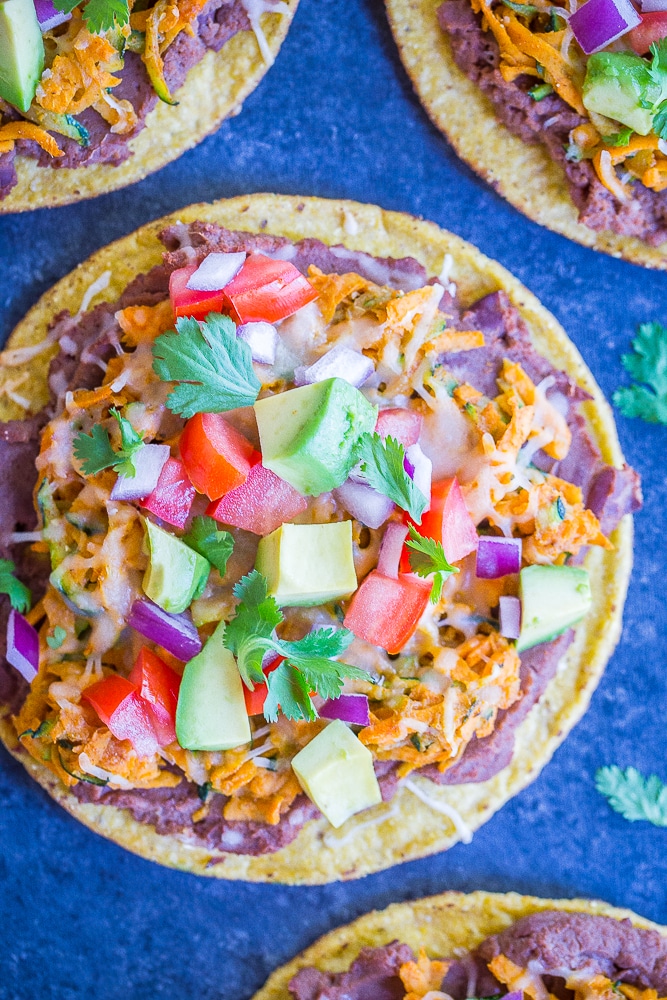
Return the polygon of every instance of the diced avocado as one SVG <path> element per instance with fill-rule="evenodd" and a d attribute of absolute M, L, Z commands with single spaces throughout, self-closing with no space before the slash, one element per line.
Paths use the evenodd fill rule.
<path fill-rule="evenodd" d="M 273 395 L 257 401 L 254 406 L 260 436 L 263 465 L 305 495 L 317 495 L 334 489 L 345 481 L 355 461 L 354 449 L 361 435 L 374 429 L 377 417 L 377 408 L 370 404 L 359 390 L 340 378 L 331 379 Z"/>
<path fill-rule="evenodd" d="M 308 796 L 334 827 L 339 827 L 349 818 L 357 813 L 380 803 L 383 799 L 374 770 L 372 754 L 342 721 L 335 719 L 294 757 L 292 766 L 299 782 Z"/>
<path fill-rule="evenodd" d="M 623 52 L 597 52 L 589 58 L 583 88 L 583 103 L 586 108 L 622 123 L 642 135 L 647 135 L 652 129 L 653 110 L 641 106 L 649 95 L 651 100 L 661 98 L 649 72 L 649 64 L 639 56 Z"/>
<path fill-rule="evenodd" d="M 176 733 L 179 744 L 185 749 L 215 751 L 229 750 L 251 741 L 250 721 L 245 707 L 242 681 L 232 653 L 223 644 L 225 625 L 224 620 L 218 626 L 199 654 L 186 664 L 179 692 L 176 716 Z"/>
<path fill-rule="evenodd" d="M 522 607 L 521 630 L 516 649 L 521 652 L 534 646 L 551 640 L 584 618 L 591 606 L 592 599 L 588 572 L 582 568 L 565 566 L 532 565 L 521 570 L 519 588 Z"/>
<path fill-rule="evenodd" d="M 44 68 L 44 46 L 33 0 L 3 0 L 0 4 L 0 96 L 23 112 L 27 111 L 33 99 Z"/>
<path fill-rule="evenodd" d="M 188 608 L 191 602 L 201 594 L 206 585 L 210 569 L 210 563 L 176 536 L 145 519 L 150 559 L 143 581 L 143 590 L 149 598 L 169 613 L 179 613 Z"/>
<path fill-rule="evenodd" d="M 314 606 L 350 595 L 358 586 L 353 557 L 352 524 L 350 520 L 332 523 L 303 525 L 285 524 L 260 540 L 255 568 L 267 578 L 269 592 L 281 606 Z"/>

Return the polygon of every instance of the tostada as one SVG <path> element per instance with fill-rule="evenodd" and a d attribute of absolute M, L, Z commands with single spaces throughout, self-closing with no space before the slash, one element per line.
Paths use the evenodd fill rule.
<path fill-rule="evenodd" d="M 537 774 L 583 711 L 617 640 L 632 554 L 630 514 L 640 505 L 638 477 L 622 460 L 611 413 L 580 356 L 555 320 L 509 273 L 458 238 L 426 222 L 352 202 L 255 195 L 184 209 L 100 251 L 47 294 L 17 328 L 0 360 L 3 461 L 2 525 L 7 659 L 1 670 L 2 738 L 38 781 L 79 820 L 148 858 L 213 876 L 304 883 L 349 878 L 446 848 L 470 833 Z"/>

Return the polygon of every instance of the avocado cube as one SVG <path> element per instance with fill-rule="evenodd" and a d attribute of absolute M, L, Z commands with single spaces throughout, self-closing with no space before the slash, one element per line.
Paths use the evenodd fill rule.
<path fill-rule="evenodd" d="M 220 751 L 236 748 L 251 741 L 251 734 L 249 720 L 245 705 L 242 681 L 233 655 L 223 644 L 225 625 L 224 620 L 218 626 L 200 653 L 186 664 L 179 692 L 176 716 L 176 733 L 179 744 L 187 750 Z"/>
<path fill-rule="evenodd" d="M 303 494 L 316 496 L 340 486 L 347 478 L 355 462 L 355 447 L 361 435 L 374 430 L 378 409 L 368 402 L 360 391 L 341 378 L 333 378 L 257 400 L 254 406 L 260 436 L 263 465 Z"/>
<path fill-rule="evenodd" d="M 341 720 L 334 720 L 293 758 L 292 767 L 303 790 L 334 827 L 338 828 L 354 814 L 378 804 L 383 800 L 374 770 L 372 754 Z"/>
<path fill-rule="evenodd" d="M 196 597 L 200 596 L 207 582 L 211 563 L 176 536 L 145 519 L 150 559 L 143 581 L 143 589 L 147 596 L 167 612 L 176 614 L 184 611 Z"/>
<path fill-rule="evenodd" d="M 521 629 L 516 649 L 521 652 L 541 643 L 550 641 L 583 619 L 590 609 L 592 601 L 589 574 L 584 568 L 566 566 L 532 565 L 521 570 L 519 581 L 519 595 L 521 599 Z"/>
<path fill-rule="evenodd" d="M 0 4 L 0 96 L 23 112 L 28 111 L 33 99 L 44 68 L 44 44 L 33 0 L 3 0 Z"/>
<path fill-rule="evenodd" d="M 583 104 L 590 111 L 596 112 L 630 127 L 640 135 L 646 135 L 652 130 L 653 110 L 641 106 L 649 94 L 656 89 L 651 77 L 648 63 L 640 57 L 631 53 L 597 52 L 589 58 L 583 88 Z"/>
<path fill-rule="evenodd" d="M 352 533 L 352 522 L 348 520 L 334 523 L 304 525 L 284 524 L 259 542 L 255 568 L 267 578 L 269 592 L 281 606 L 315 606 L 350 595 L 358 586 L 353 556 Z"/>

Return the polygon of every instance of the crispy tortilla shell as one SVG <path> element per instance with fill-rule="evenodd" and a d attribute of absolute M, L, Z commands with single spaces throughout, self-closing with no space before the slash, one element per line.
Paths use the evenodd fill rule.
<path fill-rule="evenodd" d="M 129 144 L 133 155 L 121 165 L 93 164 L 74 168 L 40 167 L 34 159 L 18 155 L 16 162 L 18 183 L 0 203 L 0 213 L 19 212 L 68 204 L 116 190 L 139 181 L 179 157 L 218 129 L 223 120 L 239 113 L 245 100 L 259 84 L 268 68 L 260 52 L 254 32 L 247 30 L 234 34 L 218 53 L 208 50 L 202 60 L 190 70 L 185 83 L 176 93 L 178 105 L 170 106 L 160 101 L 147 118 L 145 128 Z M 290 12 L 282 14 L 264 14 L 261 23 L 271 54 L 276 56 L 288 31 L 298 5 L 298 0 L 286 0 Z"/>
<path fill-rule="evenodd" d="M 447 849 L 480 826 L 537 775 L 584 712 L 620 635 L 623 605 L 632 561 L 632 520 L 627 515 L 613 534 L 614 550 L 594 549 L 586 558 L 593 588 L 593 606 L 545 693 L 518 729 L 512 764 L 483 783 L 440 787 L 415 775 L 414 780 L 433 799 L 462 817 L 459 827 L 402 787 L 392 801 L 354 817 L 336 832 L 323 817 L 308 823 L 289 846 L 265 856 L 215 855 L 135 821 L 129 812 L 108 806 L 80 803 L 51 773 L 23 752 L 17 756 L 37 781 L 74 816 L 89 827 L 142 856 L 184 870 L 223 878 L 303 884 L 317 884 L 360 876 Z M 578 352 L 554 317 L 505 268 L 483 256 L 474 246 L 426 221 L 355 202 L 261 194 L 189 207 L 146 226 L 93 255 L 40 299 L 12 334 L 10 347 L 40 343 L 53 316 L 64 308 L 76 313 L 89 286 L 108 270 L 111 284 L 93 301 L 115 301 L 133 277 L 161 262 L 162 248 L 156 236 L 168 224 L 206 220 L 231 228 L 282 235 L 295 240 L 310 237 L 380 256 L 415 257 L 431 275 L 440 273 L 445 254 L 452 254 L 460 299 L 466 305 L 495 290 L 504 289 L 527 323 L 537 350 L 565 371 L 594 397 L 583 407 L 592 437 L 607 462 L 620 467 L 623 461 L 610 408 Z M 48 355 L 40 355 L 30 366 L 35 409 L 45 403 Z M 10 721 L 0 710 L 0 737 L 16 756 L 18 743 Z M 0 420 L 20 415 L 13 403 L 2 402 Z"/>
<path fill-rule="evenodd" d="M 454 61 L 448 37 L 438 24 L 437 12 L 442 0 L 385 0 L 390 24 L 403 62 L 421 101 L 435 125 L 443 132 L 461 158 L 515 207 L 535 222 L 588 247 L 651 268 L 667 270 L 667 242 L 656 248 L 639 239 L 607 231 L 597 232 L 578 222 L 578 212 L 572 200 L 564 171 L 541 144 L 528 144 L 508 130 L 497 118 L 490 102 L 477 85 L 460 70 Z"/>
<path fill-rule="evenodd" d="M 472 950 L 489 936 L 499 933 L 523 917 L 546 910 L 552 910 L 612 917 L 619 920 L 629 918 L 634 926 L 667 934 L 667 928 L 661 927 L 628 910 L 613 907 L 603 902 L 579 899 L 561 900 L 544 899 L 515 893 L 500 894 L 479 891 L 469 894 L 450 892 L 416 901 L 390 905 L 386 910 L 371 912 L 352 923 L 325 935 L 304 952 L 272 975 L 265 986 L 254 996 L 253 1000 L 292 1000 L 287 984 L 302 967 L 313 966 L 325 972 L 339 973 L 347 970 L 362 948 L 383 946 L 396 939 L 410 946 L 417 955 L 423 946 L 430 958 L 448 957 Z"/>

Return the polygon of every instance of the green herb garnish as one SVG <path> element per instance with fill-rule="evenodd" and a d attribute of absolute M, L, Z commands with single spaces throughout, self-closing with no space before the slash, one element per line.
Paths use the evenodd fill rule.
<path fill-rule="evenodd" d="M 240 674 L 245 684 L 252 689 L 255 683 L 267 683 L 268 691 L 263 713 L 268 721 L 275 721 L 280 710 L 288 719 L 315 720 L 317 714 L 310 695 L 312 691 L 327 699 L 339 697 L 345 678 L 369 679 L 367 672 L 331 658 L 341 655 L 351 643 L 353 636 L 347 629 L 321 628 L 296 641 L 285 641 L 275 637 L 274 631 L 284 618 L 274 598 L 268 594 L 267 580 L 255 569 L 235 585 L 233 593 L 240 601 L 235 618 L 227 624 L 223 644 L 236 656 Z M 266 677 L 262 670 L 262 658 L 271 650 L 285 659 Z"/>
<path fill-rule="evenodd" d="M 367 483 L 374 489 L 390 499 L 409 514 L 415 522 L 420 523 L 422 515 L 427 505 L 427 499 L 414 483 L 404 468 L 405 447 L 389 435 L 385 440 L 377 433 L 364 433 L 357 444 L 356 456 L 361 462 L 361 472 Z"/>
<path fill-rule="evenodd" d="M 233 536 L 227 531 L 219 529 L 216 521 L 208 516 L 196 516 L 188 533 L 182 537 L 182 541 L 192 548 L 206 559 L 217 569 L 221 576 L 225 575 L 228 560 L 232 553 L 234 546 Z"/>
<path fill-rule="evenodd" d="M 554 92 L 553 88 L 549 83 L 544 83 L 530 89 L 528 92 L 532 99 L 537 102 L 542 100 Z"/>
<path fill-rule="evenodd" d="M 602 140 L 605 145 L 616 147 L 623 147 L 628 145 L 632 136 L 634 133 L 632 128 L 627 127 L 622 129 L 617 133 L 602 137 Z"/>
<path fill-rule="evenodd" d="M 56 625 L 52 635 L 48 635 L 46 639 L 47 644 L 51 649 L 56 650 L 60 648 L 66 638 L 67 634 L 66 630 L 62 626 Z"/>
<path fill-rule="evenodd" d="M 251 349 L 247 343 L 236 336 L 235 325 L 229 317 L 211 313 L 202 324 L 192 318 L 177 319 L 176 330 L 163 334 L 156 339 L 153 348 L 153 369 L 160 379 L 178 383 L 167 399 L 167 407 L 173 412 L 187 419 L 198 413 L 218 413 L 255 404 L 261 385 L 253 370 Z"/>
<path fill-rule="evenodd" d="M 625 417 L 638 417 L 650 423 L 667 424 L 667 329 L 657 322 L 643 323 L 639 328 L 638 335 L 632 342 L 633 353 L 623 355 L 622 362 L 625 368 L 638 384 L 621 388 L 614 393 L 613 401 Z"/>
<path fill-rule="evenodd" d="M 532 17 L 539 12 L 539 8 L 531 4 L 515 2 L 512 0 L 503 0 L 503 5 L 507 7 L 519 15 L 528 17 Z"/>
<path fill-rule="evenodd" d="M 10 560 L 4 559 L 0 559 L 0 593 L 6 594 L 9 598 L 12 608 L 20 613 L 24 614 L 29 610 L 31 603 L 31 593 L 27 586 L 17 579 L 15 575 L 15 564 Z"/>
<path fill-rule="evenodd" d="M 440 598 L 444 581 L 450 574 L 459 572 L 458 568 L 451 565 L 445 556 L 442 544 L 434 539 L 423 536 L 417 532 L 413 525 L 409 525 L 409 538 L 406 543 L 407 547 L 411 549 L 409 558 L 412 571 L 424 579 L 433 574 L 433 585 L 430 599 L 432 603 L 436 604 Z"/>
<path fill-rule="evenodd" d="M 596 789 L 608 799 L 609 806 L 631 822 L 643 820 L 660 827 L 667 827 L 667 787 L 655 774 L 645 778 L 635 767 L 629 767 L 623 770 L 614 765 L 598 769 L 595 776 Z"/>
<path fill-rule="evenodd" d="M 83 18 L 89 30 L 94 34 L 99 34 L 108 30 L 126 25 L 129 21 L 129 7 L 128 0 L 88 0 L 83 9 Z M 54 5 L 57 10 L 64 13 L 71 13 L 75 7 L 80 6 L 82 0 L 54 0 Z"/>
<path fill-rule="evenodd" d="M 90 435 L 80 432 L 74 440 L 74 455 L 80 463 L 84 475 L 91 476 L 110 468 L 127 477 L 134 477 L 136 473 L 134 459 L 137 453 L 144 445 L 143 439 L 135 430 L 129 420 L 121 415 L 120 411 L 112 407 L 109 412 L 118 422 L 121 439 L 121 447 L 117 452 L 112 448 L 109 432 L 99 424 L 94 425 Z"/>

